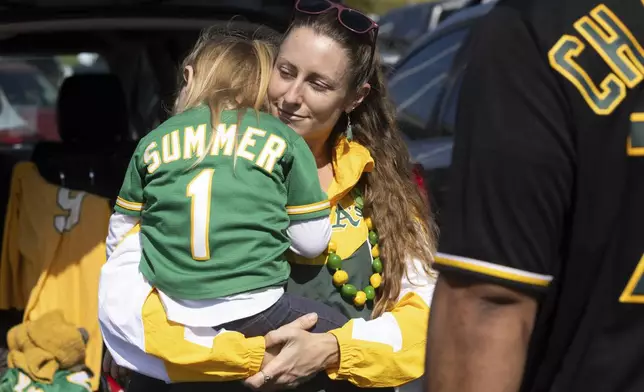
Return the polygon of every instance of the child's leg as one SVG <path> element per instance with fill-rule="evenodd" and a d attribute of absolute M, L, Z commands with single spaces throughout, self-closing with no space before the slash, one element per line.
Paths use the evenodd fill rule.
<path fill-rule="evenodd" d="M 316 333 L 325 332 L 343 326 L 349 319 L 340 312 L 331 307 L 316 301 L 302 297 L 285 293 L 275 304 L 266 310 L 260 313 L 250 317 L 238 320 L 214 327 L 218 329 L 223 328 L 242 333 L 248 337 L 263 336 L 269 332 L 291 322 L 304 315 L 313 312 L 318 313 L 318 321 L 315 326 L 311 331 Z"/>
<path fill-rule="evenodd" d="M 304 315 L 315 312 L 318 316 L 318 320 L 314 328 L 309 332 L 318 333 L 322 333 L 344 326 L 349 320 L 349 318 L 336 309 L 317 301 L 312 300 L 301 296 L 285 293 L 281 300 L 288 306 L 288 311 L 281 314 L 270 313 L 265 316 L 274 323 L 279 323 L 280 326 L 291 322 Z"/>
<path fill-rule="evenodd" d="M 262 312 L 249 317 L 232 321 L 212 328 L 240 332 L 247 337 L 265 336 L 264 335 L 271 331 L 278 328 L 281 324 L 275 322 L 272 318 L 280 314 L 286 315 L 288 312 L 288 301 L 285 301 L 284 294 L 277 302 L 267 309 Z"/>

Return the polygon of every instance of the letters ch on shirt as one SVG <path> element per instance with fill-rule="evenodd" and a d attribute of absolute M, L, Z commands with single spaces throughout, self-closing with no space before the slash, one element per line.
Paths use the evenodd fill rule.
<path fill-rule="evenodd" d="M 575 86 L 591 109 L 598 115 L 610 115 L 625 98 L 630 90 L 639 85 L 644 79 L 644 49 L 626 25 L 604 4 L 600 4 L 574 23 L 574 28 L 590 46 L 605 62 L 611 70 L 598 85 L 576 60 L 587 49 L 586 44 L 579 37 L 567 34 L 561 37 L 548 53 L 550 65 Z M 644 256 L 643 254 L 618 300 L 623 303 L 633 303 L 644 304 Z M 631 157 L 644 157 L 644 111 L 631 114 L 629 135 L 626 142 L 626 154 Z M 644 0 L 641 1 L 644 8 Z"/>
<path fill-rule="evenodd" d="M 577 36 L 567 34 L 561 37 L 548 53 L 550 65 L 573 84 L 579 91 L 591 109 L 598 115 L 610 115 L 627 95 L 628 89 L 634 89 L 644 78 L 644 50 L 627 26 L 604 4 L 600 4 L 590 11 L 589 15 L 584 15 L 574 23 L 574 28 L 592 48 L 587 48 L 585 43 Z M 607 74 L 602 81 L 597 84 L 581 66 L 576 60 L 586 50 L 593 50 L 600 55 L 612 71 Z"/>

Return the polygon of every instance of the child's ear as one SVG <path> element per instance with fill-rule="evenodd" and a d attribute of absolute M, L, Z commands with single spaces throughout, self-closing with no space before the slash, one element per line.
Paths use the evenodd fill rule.
<path fill-rule="evenodd" d="M 186 81 L 186 87 L 190 88 L 193 81 L 194 75 L 194 70 L 192 66 L 188 65 L 184 68 L 184 74 L 183 72 L 185 83 Z"/>

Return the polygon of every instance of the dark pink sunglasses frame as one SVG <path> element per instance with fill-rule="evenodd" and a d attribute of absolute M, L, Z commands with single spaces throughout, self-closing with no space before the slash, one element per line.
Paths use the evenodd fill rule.
<path fill-rule="evenodd" d="M 364 34 L 373 32 L 372 39 L 372 48 L 369 62 L 370 66 L 373 65 L 375 54 L 379 25 L 369 17 L 361 12 L 352 8 L 344 6 L 345 5 L 335 3 L 329 0 L 317 0 L 327 2 L 328 8 L 318 11 L 311 11 L 300 8 L 300 4 L 308 0 L 297 0 L 294 7 L 297 12 L 310 15 L 318 15 L 326 13 L 332 10 L 337 10 L 337 18 L 339 23 L 344 27 L 350 31 L 357 34 Z M 357 30 L 347 25 L 342 19 L 341 15 L 343 11 L 345 11 L 358 14 L 371 22 L 371 25 L 363 31 Z"/>
<path fill-rule="evenodd" d="M 327 3 L 328 8 L 318 11 L 311 11 L 301 8 L 300 4 L 308 0 L 297 0 L 295 4 L 295 10 L 301 13 L 305 14 L 316 15 L 323 14 L 332 10 L 337 10 L 337 14 L 338 20 L 344 27 L 353 32 L 359 34 L 364 34 L 379 28 L 378 24 L 369 17 L 363 13 L 359 11 L 349 7 L 339 4 L 333 2 L 329 0 L 317 0 Z M 371 25 L 366 29 L 362 31 L 355 29 L 348 25 L 342 20 L 341 15 L 343 11 L 359 14 L 367 20 L 371 22 Z"/>

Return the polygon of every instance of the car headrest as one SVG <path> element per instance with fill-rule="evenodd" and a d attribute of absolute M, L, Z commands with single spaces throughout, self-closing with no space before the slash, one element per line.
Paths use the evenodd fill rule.
<path fill-rule="evenodd" d="M 124 93 L 118 78 L 112 74 L 83 74 L 81 75 L 74 75 L 64 80 L 59 92 L 58 103 L 58 122 L 60 137 L 65 142 L 85 143 L 90 142 L 117 142 L 128 138 L 129 120 Z"/>
<path fill-rule="evenodd" d="M 83 191 L 105 197 L 111 200 L 115 199 L 122 184 L 130 158 L 134 151 L 137 144 L 137 141 L 127 141 L 116 144 L 110 143 L 81 143 L 67 142 L 63 143 L 43 141 L 35 144 L 31 160 L 37 167 L 41 176 L 51 184 L 74 190 Z"/>

